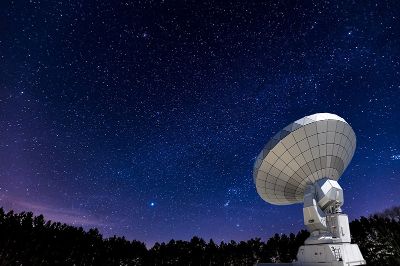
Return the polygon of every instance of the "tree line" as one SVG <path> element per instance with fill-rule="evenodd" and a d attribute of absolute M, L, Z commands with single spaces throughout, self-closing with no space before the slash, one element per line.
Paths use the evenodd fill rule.
<path fill-rule="evenodd" d="M 310 234 L 303 230 L 295 234 L 276 234 L 265 242 L 258 238 L 237 242 L 233 241 L 216 244 L 212 239 L 207 242 L 201 238 L 195 236 L 189 241 L 171 240 L 167 243 L 156 243 L 152 248 L 147 249 L 144 243 L 136 240 L 129 241 L 123 237 L 117 237 L 103 238 L 97 229 L 91 229 L 86 231 L 81 227 L 76 227 L 57 222 L 46 221 L 42 215 L 35 216 L 30 212 L 15 213 L 12 211 L 6 212 L 0 207 L 0 265 L 253 265 L 258 262 L 291 262 L 296 259 L 296 254 L 299 247 Z M 400 265 L 400 225 L 399 216 L 387 211 L 390 215 L 382 213 L 367 218 L 363 217 L 350 223 L 350 227 L 353 241 L 358 244 L 368 265 Z"/>

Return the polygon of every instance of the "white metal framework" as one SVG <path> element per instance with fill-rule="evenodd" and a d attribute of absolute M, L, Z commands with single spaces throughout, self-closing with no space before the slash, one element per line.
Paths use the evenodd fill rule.
<path fill-rule="evenodd" d="M 327 113 L 318 113 L 313 115 L 307 116 L 292 123 L 276 134 L 267 144 L 258 156 L 254 168 L 254 181 L 259 195 L 266 201 L 272 204 L 283 205 L 302 202 L 305 188 L 308 183 L 313 183 L 318 180 L 326 177 L 337 181 L 348 165 L 354 153 L 356 145 L 356 139 L 355 134 L 350 125 L 346 123 L 344 119 L 336 115 Z"/>

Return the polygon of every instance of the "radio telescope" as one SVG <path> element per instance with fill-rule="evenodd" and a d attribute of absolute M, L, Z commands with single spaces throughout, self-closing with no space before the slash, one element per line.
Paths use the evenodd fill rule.
<path fill-rule="evenodd" d="M 262 199 L 269 203 L 277 205 L 286 205 L 304 202 L 303 208 L 304 222 L 311 235 L 299 249 L 295 265 L 364 265 L 365 261 L 357 245 L 351 243 L 348 216 L 342 213 L 341 207 L 344 203 L 343 190 L 337 182 L 352 159 L 356 145 L 356 136 L 350 125 L 342 118 L 334 114 L 326 113 L 317 113 L 300 119 L 288 125 L 273 137 L 257 157 L 254 167 L 254 181 L 258 193 Z"/>

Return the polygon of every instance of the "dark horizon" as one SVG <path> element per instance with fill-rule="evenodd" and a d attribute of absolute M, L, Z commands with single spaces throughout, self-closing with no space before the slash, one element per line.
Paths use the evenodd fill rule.
<path fill-rule="evenodd" d="M 188 241 L 171 240 L 166 243 L 157 244 L 147 249 L 144 243 L 137 241 L 129 241 L 122 237 L 103 238 L 98 230 L 92 229 L 86 232 L 81 227 L 79 228 L 60 223 L 46 222 L 42 216 L 36 217 L 29 213 L 22 213 L 16 214 L 12 212 L 6 213 L 0 207 L 0 231 L 2 236 L 0 240 L 0 265 L 24 264 L 31 265 L 51 265 L 67 263 L 73 265 L 204 265 L 254 265 L 260 262 L 274 263 L 281 262 L 285 263 L 292 262 L 298 259 L 297 254 L 300 247 L 311 234 L 307 231 L 303 230 L 294 235 L 276 234 L 265 242 L 258 238 L 237 242 L 233 241 L 218 244 L 212 241 L 208 242 L 195 236 Z M 396 207 L 368 218 L 357 219 L 349 223 L 352 233 L 352 241 L 360 246 L 361 251 L 368 265 L 398 265 L 400 261 L 400 250 L 397 244 L 400 237 L 400 207 Z"/>
<path fill-rule="evenodd" d="M 215 241 L 213 238 L 205 239 L 198 236 L 194 235 L 188 239 L 177 239 L 173 238 L 166 241 L 156 241 L 150 245 L 145 241 L 138 239 L 134 238 L 130 239 L 125 236 L 121 235 L 113 235 L 105 236 L 99 231 L 99 234 L 105 239 L 114 238 L 112 237 L 123 238 L 129 241 L 136 241 L 144 244 L 148 250 L 154 247 L 155 244 L 167 244 L 172 241 L 189 241 L 194 238 L 198 238 L 203 239 L 206 243 L 210 243 L 211 240 L 217 245 L 226 244 L 236 240 L 233 239 L 227 240 Z M 369 215 L 368 217 L 362 216 L 348 221 L 351 223 L 362 218 L 371 218 L 377 215 L 383 218 L 393 219 L 393 221 L 398 223 L 400 218 L 399 215 L 400 206 L 393 206 L 378 212 Z M 284 235 L 288 236 L 292 234 L 296 235 L 300 233 L 301 234 L 304 232 L 308 232 L 305 227 L 297 231 L 290 232 L 276 233 L 276 232 L 269 236 L 257 236 L 247 239 L 242 239 L 238 241 L 249 241 L 255 239 L 259 239 L 264 242 L 272 238 L 277 234 L 281 236 Z M 32 213 L 35 217 L 42 215 L 45 222 L 58 223 L 63 223 L 63 222 L 51 220 L 46 218 L 43 214 L 36 214 L 29 210 L 18 212 L 11 209 L 7 210 L 0 206 L 0 208 L 7 212 L 13 211 L 15 215 L 20 215 L 24 213 Z M 91 230 L 100 230 L 96 227 L 89 227 L 80 225 L 76 225 L 68 223 L 64 223 L 77 228 L 82 228 L 86 233 Z M 307 233 L 306 237 L 309 235 Z"/>
<path fill-rule="evenodd" d="M 97 227 L 104 236 L 118 235 L 151 243 L 190 238 L 195 235 L 218 242 L 225 240 L 245 240 L 255 237 L 267 238 L 276 233 L 296 232 L 303 228 L 302 205 L 275 206 L 262 201 L 254 187 L 252 173 L 255 158 L 272 136 L 288 124 L 304 116 L 319 112 L 334 113 L 344 118 L 353 128 L 357 137 L 357 147 L 352 161 L 339 181 L 344 191 L 343 210 L 351 220 L 399 205 L 400 141 L 398 134 L 400 126 L 400 18 L 396 12 L 400 7 L 399 1 L 371 1 L 367 3 L 310 1 L 252 3 L 187 1 L 183 3 L 155 1 L 141 3 L 98 1 L 42 3 L 34 0 L 27 3 L 17 1 L 0 3 L 0 185 L 0 206 L 18 211 L 31 211 L 50 219 L 88 228 Z"/>

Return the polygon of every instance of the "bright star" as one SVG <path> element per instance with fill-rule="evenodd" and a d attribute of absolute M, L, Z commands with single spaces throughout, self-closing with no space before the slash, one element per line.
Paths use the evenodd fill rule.
<path fill-rule="evenodd" d="M 151 207 L 154 207 L 155 205 L 154 201 L 153 203 L 152 201 L 150 204 Z"/>
<path fill-rule="evenodd" d="M 392 155 L 391 158 L 393 160 L 400 160 L 400 154 L 396 154 L 398 155 Z"/>

